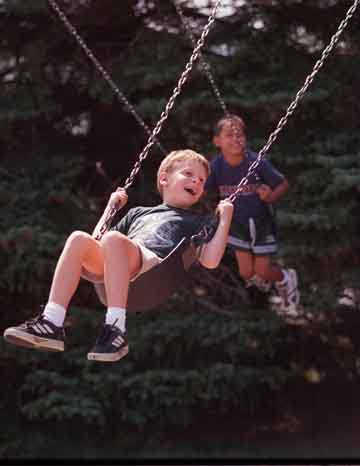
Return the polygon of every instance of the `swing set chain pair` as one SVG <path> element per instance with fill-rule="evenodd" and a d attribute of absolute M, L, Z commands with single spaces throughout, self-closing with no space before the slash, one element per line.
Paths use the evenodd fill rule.
<path fill-rule="evenodd" d="M 199 52 L 199 61 L 202 68 L 209 82 L 215 96 L 225 115 L 229 113 L 227 107 L 223 98 L 222 97 L 214 77 L 212 73 L 210 64 L 206 61 L 202 52 Z M 192 43 L 195 48 L 196 45 L 196 39 L 193 33 L 191 26 L 188 21 L 184 16 L 181 6 L 174 0 L 174 5 L 184 27 L 184 29 Z"/>
<path fill-rule="evenodd" d="M 71 33 L 85 53 L 86 55 L 109 85 L 115 94 L 149 136 L 153 133 L 145 122 L 137 112 L 136 110 L 116 84 L 109 74 L 94 54 L 89 48 L 74 26 L 70 22 L 65 14 L 58 5 L 55 0 L 47 0 L 65 26 L 67 30 Z M 157 139 L 156 143 L 161 151 L 164 155 L 167 153 L 165 149 Z"/>
<path fill-rule="evenodd" d="M 237 196 L 241 193 L 242 189 L 249 181 L 249 177 L 253 174 L 263 158 L 287 122 L 289 117 L 293 114 L 299 102 L 305 94 L 308 88 L 333 49 L 355 12 L 360 0 L 355 0 L 352 6 L 348 10 L 345 17 L 341 22 L 336 32 L 332 37 L 328 45 L 323 51 L 320 59 L 315 64 L 311 73 L 307 76 L 301 89 L 297 93 L 295 98 L 289 106 L 284 116 L 280 119 L 276 128 L 270 135 L 264 147 L 260 150 L 257 158 L 250 166 L 247 174 L 239 183 L 235 192 L 230 195 L 227 199 L 234 203 Z"/>
<path fill-rule="evenodd" d="M 174 89 L 172 94 L 166 105 L 165 109 L 161 114 L 160 118 L 148 140 L 146 145 L 140 154 L 134 166 L 123 187 L 126 191 L 133 183 L 135 178 L 141 167 L 142 163 L 146 158 L 156 139 L 156 137 L 160 132 L 164 123 L 167 119 L 177 97 L 180 93 L 190 73 L 203 45 L 212 25 L 215 20 L 217 10 L 222 0 L 217 0 L 215 5 L 209 17 L 207 22 L 187 64 L 184 71 L 180 77 L 176 86 Z M 112 208 L 100 228 L 96 239 L 100 240 L 112 223 L 117 211 L 117 208 Z"/>

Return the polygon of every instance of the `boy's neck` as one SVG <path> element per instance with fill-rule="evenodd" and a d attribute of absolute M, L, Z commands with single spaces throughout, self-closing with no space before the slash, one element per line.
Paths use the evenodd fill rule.
<path fill-rule="evenodd" d="M 165 199 L 164 197 L 163 199 L 163 204 L 164 204 L 169 207 L 174 208 L 176 208 L 186 210 L 192 209 L 193 205 L 190 206 L 178 205 L 175 203 Z"/>

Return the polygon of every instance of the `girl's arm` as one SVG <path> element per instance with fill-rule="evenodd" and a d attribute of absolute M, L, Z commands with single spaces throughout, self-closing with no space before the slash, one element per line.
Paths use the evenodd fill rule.
<path fill-rule="evenodd" d="M 219 214 L 219 223 L 214 236 L 208 243 L 203 246 L 199 259 L 199 262 L 205 267 L 210 269 L 215 268 L 218 266 L 224 254 L 226 246 L 233 213 L 233 204 L 229 201 L 225 199 L 218 204 L 217 211 Z"/>

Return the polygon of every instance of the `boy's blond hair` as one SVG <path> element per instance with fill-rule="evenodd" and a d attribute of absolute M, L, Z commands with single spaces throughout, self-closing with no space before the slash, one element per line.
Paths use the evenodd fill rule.
<path fill-rule="evenodd" d="M 193 160 L 199 162 L 206 170 L 207 178 L 210 174 L 210 165 L 207 159 L 202 155 L 194 151 L 189 149 L 179 150 L 170 152 L 162 161 L 159 167 L 157 174 L 157 188 L 161 196 L 162 194 L 162 188 L 160 184 L 160 176 L 162 172 L 170 173 L 179 162 L 185 162 L 183 161 Z"/>

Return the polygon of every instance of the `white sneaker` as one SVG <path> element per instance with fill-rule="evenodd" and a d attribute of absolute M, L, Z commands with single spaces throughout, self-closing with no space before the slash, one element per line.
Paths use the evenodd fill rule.
<path fill-rule="evenodd" d="M 254 283 L 255 285 L 261 292 L 266 293 L 270 292 L 270 291 L 272 287 L 272 283 L 269 281 L 263 279 L 255 275 L 254 278 Z"/>
<path fill-rule="evenodd" d="M 279 311 L 284 315 L 292 317 L 298 317 L 297 307 L 300 301 L 300 294 L 298 288 L 298 281 L 297 274 L 295 269 L 287 269 L 288 276 L 288 280 L 284 285 L 276 284 L 276 288 L 282 301 Z"/>
<path fill-rule="evenodd" d="M 253 286 L 256 286 L 256 280 L 254 276 L 253 276 L 249 279 L 245 280 L 245 288 L 249 288 Z"/>
<path fill-rule="evenodd" d="M 281 317 L 288 318 L 297 318 L 301 317 L 303 313 L 301 312 L 300 311 L 298 306 L 290 305 L 286 307 L 285 305 L 284 307 L 283 299 L 277 294 L 271 294 L 268 301 L 271 310 Z"/>
<path fill-rule="evenodd" d="M 351 309 L 357 309 L 359 305 L 360 299 L 358 300 L 357 294 L 359 294 L 359 299 L 360 297 L 360 293 L 356 290 L 353 288 L 345 288 L 341 296 L 338 300 L 338 305 Z"/>

